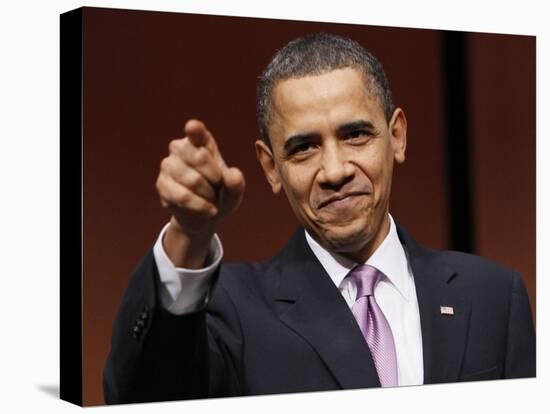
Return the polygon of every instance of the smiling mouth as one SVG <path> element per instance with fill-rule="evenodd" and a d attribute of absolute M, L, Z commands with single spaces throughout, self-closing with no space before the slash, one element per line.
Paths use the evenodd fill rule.
<path fill-rule="evenodd" d="M 320 209 L 334 204 L 338 202 L 343 201 L 350 198 L 360 196 L 368 195 L 371 193 L 363 192 L 351 192 L 349 193 L 341 194 L 337 194 L 323 201 L 318 205 L 318 209 Z"/>

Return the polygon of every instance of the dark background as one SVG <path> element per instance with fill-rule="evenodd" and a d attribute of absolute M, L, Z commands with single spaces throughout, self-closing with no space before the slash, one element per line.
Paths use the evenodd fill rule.
<path fill-rule="evenodd" d="M 383 63 L 392 87 L 395 104 L 405 109 L 408 121 L 407 161 L 395 170 L 390 212 L 421 243 L 438 249 L 459 248 L 477 253 L 521 271 L 535 311 L 535 41 L 534 37 L 274 20 L 87 8 L 83 12 L 83 233 L 83 405 L 103 404 L 102 371 L 110 344 L 111 326 L 133 268 L 155 241 L 161 228 L 170 219 L 159 203 L 154 184 L 169 141 L 182 135 L 183 123 L 191 117 L 203 119 L 214 134 L 228 164 L 240 167 L 247 180 L 246 196 L 240 209 L 223 223 L 220 233 L 227 261 L 267 259 L 285 243 L 297 224 L 283 194 L 274 198 L 256 160 L 252 143 L 258 138 L 255 116 L 255 81 L 275 51 L 294 38 L 311 32 L 326 31 L 351 37 L 369 48 Z"/>

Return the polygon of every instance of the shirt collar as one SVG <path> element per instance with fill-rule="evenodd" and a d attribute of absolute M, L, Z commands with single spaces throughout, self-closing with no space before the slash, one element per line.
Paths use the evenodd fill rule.
<path fill-rule="evenodd" d="M 375 267 L 383 273 L 391 284 L 393 284 L 406 301 L 409 297 L 409 277 L 407 257 L 398 236 L 395 223 L 392 216 L 389 214 L 390 225 L 390 229 L 387 235 L 381 244 L 365 263 Z M 340 287 L 344 279 L 352 268 L 358 264 L 355 262 L 338 254 L 330 252 L 323 247 L 305 231 L 306 239 L 313 252 L 323 267 L 337 287 Z"/>

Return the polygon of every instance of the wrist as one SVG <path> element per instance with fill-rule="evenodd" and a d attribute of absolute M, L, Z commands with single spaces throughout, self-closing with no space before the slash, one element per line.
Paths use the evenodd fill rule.
<path fill-rule="evenodd" d="M 198 269 L 204 267 L 210 248 L 214 232 L 205 231 L 205 232 L 190 234 L 181 228 L 175 219 L 172 218 L 162 241 L 165 252 L 175 266 L 190 269 Z"/>

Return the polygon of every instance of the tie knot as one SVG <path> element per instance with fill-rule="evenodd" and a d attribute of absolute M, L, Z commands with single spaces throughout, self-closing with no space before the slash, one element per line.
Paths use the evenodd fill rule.
<path fill-rule="evenodd" d="M 356 299 L 365 296 L 370 296 L 374 294 L 374 290 L 378 282 L 380 281 L 382 274 L 378 269 L 372 266 L 368 265 L 359 265 L 351 270 L 350 274 L 354 279 L 356 284 L 357 290 L 357 294 Z"/>

